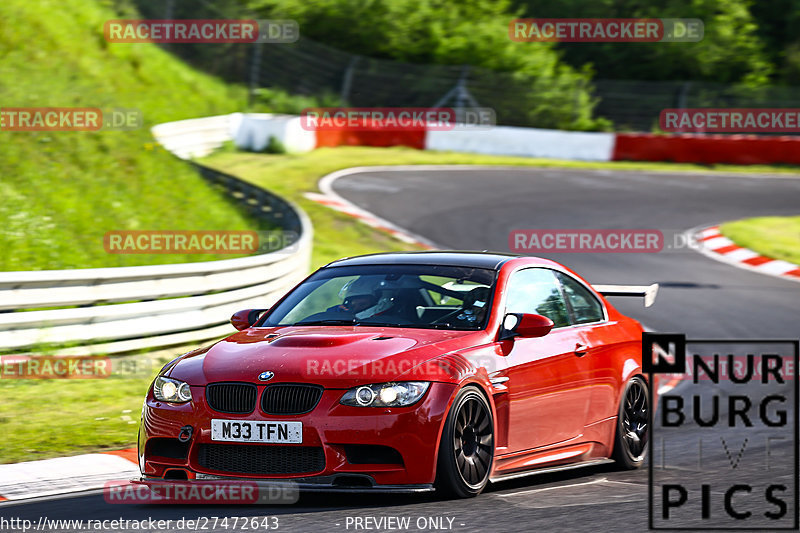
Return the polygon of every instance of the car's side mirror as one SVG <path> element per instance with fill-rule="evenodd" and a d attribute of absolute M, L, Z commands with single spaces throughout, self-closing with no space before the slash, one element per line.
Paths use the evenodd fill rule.
<path fill-rule="evenodd" d="M 554 322 L 550 319 L 544 316 L 536 314 L 518 313 L 509 313 L 504 317 L 503 326 L 503 331 L 501 335 L 501 339 L 506 339 L 514 337 L 520 337 L 529 338 L 542 337 L 548 334 L 554 326 Z"/>
<path fill-rule="evenodd" d="M 233 314 L 230 320 L 233 327 L 240 331 L 248 328 L 257 322 L 263 312 L 267 311 L 269 309 L 245 309 L 237 312 Z"/>

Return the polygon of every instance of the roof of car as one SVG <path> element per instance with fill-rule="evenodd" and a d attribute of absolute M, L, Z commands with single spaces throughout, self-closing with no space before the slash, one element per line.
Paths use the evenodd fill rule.
<path fill-rule="evenodd" d="M 379 253 L 341 259 L 330 263 L 326 267 L 354 266 L 359 265 L 410 264 L 429 265 L 458 266 L 462 267 L 483 268 L 497 270 L 506 262 L 519 256 L 518 255 L 490 252 L 464 251 L 421 251 L 419 252 L 401 252 Z"/>

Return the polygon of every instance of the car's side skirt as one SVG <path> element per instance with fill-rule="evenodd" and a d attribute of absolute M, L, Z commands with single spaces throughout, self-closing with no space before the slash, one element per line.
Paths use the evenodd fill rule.
<path fill-rule="evenodd" d="M 550 467 L 539 468 L 518 472 L 516 472 L 490 477 L 490 481 L 494 483 L 518 478 L 527 476 L 551 473 L 605 464 L 615 462 L 611 459 L 596 459 L 588 461 L 561 465 Z"/>

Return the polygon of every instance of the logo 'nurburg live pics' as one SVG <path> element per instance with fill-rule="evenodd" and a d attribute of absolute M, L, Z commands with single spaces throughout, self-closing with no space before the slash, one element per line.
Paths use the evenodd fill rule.
<path fill-rule="evenodd" d="M 798 529 L 798 506 L 797 418 L 798 380 L 794 377 L 798 362 L 798 340 L 687 340 L 683 334 L 643 333 L 643 370 L 663 389 L 656 412 L 651 414 L 649 490 L 650 529 L 694 530 L 715 529 L 748 530 Z M 664 386 L 664 378 L 671 378 L 670 386 Z"/>

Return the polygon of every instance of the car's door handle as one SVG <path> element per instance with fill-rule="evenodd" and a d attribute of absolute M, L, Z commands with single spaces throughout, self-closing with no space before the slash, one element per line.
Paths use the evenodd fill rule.
<path fill-rule="evenodd" d="M 578 343 L 576 343 L 575 349 L 574 351 L 575 355 L 579 357 L 583 357 L 588 351 L 588 346 Z"/>

